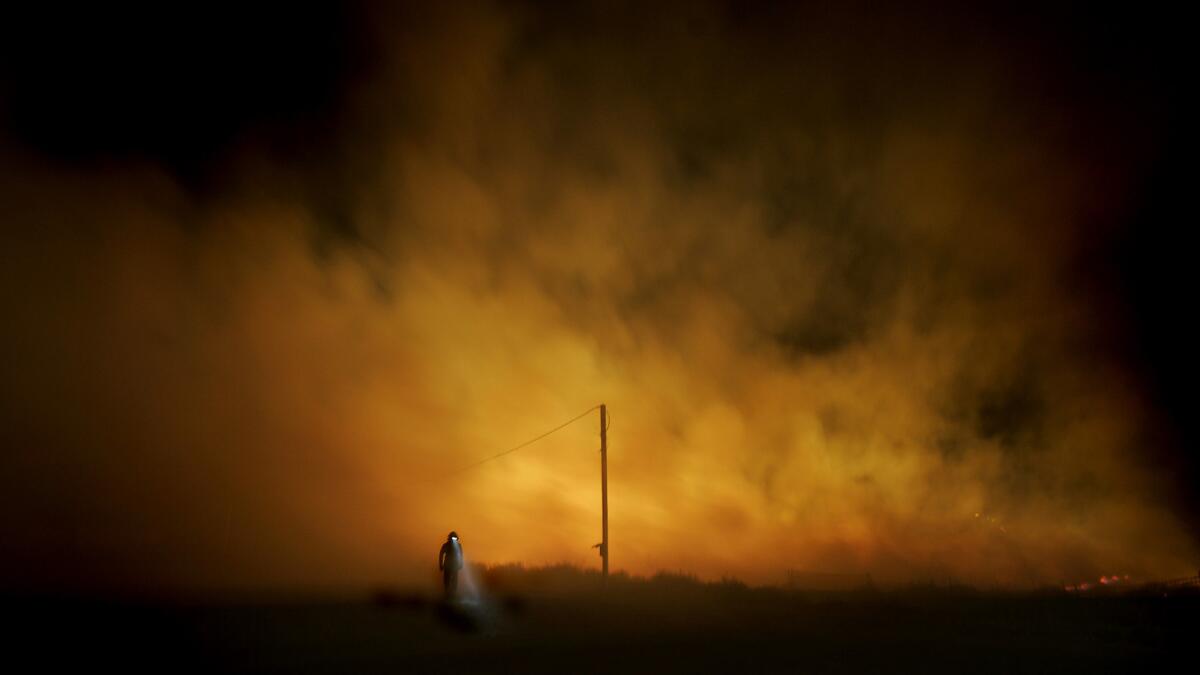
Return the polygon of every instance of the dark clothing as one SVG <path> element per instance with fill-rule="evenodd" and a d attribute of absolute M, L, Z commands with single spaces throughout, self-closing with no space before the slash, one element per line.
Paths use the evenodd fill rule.
<path fill-rule="evenodd" d="M 442 546 L 439 555 L 439 569 L 450 569 L 457 570 L 463 566 L 462 557 L 463 559 L 461 545 L 455 540 L 448 540 Z"/>
<path fill-rule="evenodd" d="M 457 539 L 452 538 L 447 540 L 442 546 L 439 555 L 439 568 L 443 573 L 444 590 L 447 597 L 455 597 L 457 590 L 458 571 L 463 567 L 463 558 L 462 549 Z"/>

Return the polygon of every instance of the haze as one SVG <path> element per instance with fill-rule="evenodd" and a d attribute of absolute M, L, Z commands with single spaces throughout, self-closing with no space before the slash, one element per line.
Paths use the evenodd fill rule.
<path fill-rule="evenodd" d="M 931 581 L 1020 588 L 1122 573 L 1148 579 L 1195 573 L 1195 526 L 1180 501 L 1149 379 L 1126 350 L 1132 316 L 1098 253 L 1118 241 L 1154 146 L 1154 111 L 1086 87 L 1064 89 L 1076 66 L 1052 38 L 964 34 L 956 20 L 830 11 L 744 17 L 723 6 L 691 3 L 634 20 L 593 9 L 538 11 L 521 4 L 371 13 L 355 35 L 374 49 L 320 119 L 241 126 L 206 156 L 199 178 L 151 151 L 64 160 L 17 137 L 0 157 L 2 355 L 0 565 L 5 586 L 165 589 L 357 587 L 377 583 L 431 583 L 439 542 L 454 528 L 473 561 L 599 566 L 599 420 L 593 415 L 517 453 L 458 474 L 458 469 L 537 435 L 600 402 L 608 404 L 612 566 L 639 575 L 664 569 L 779 584 L 788 570 L 867 574 L 884 585 Z"/>

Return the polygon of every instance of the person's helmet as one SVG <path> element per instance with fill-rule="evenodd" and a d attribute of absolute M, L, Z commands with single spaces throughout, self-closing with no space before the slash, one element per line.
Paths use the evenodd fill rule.
<path fill-rule="evenodd" d="M 457 539 L 458 537 L 457 533 L 455 531 L 451 531 L 448 536 L 448 539 Z"/>

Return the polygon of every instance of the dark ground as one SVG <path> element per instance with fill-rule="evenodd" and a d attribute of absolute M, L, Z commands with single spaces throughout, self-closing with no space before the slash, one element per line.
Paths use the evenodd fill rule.
<path fill-rule="evenodd" d="M 1055 593 L 985 593 L 961 589 L 929 588 L 879 592 L 806 593 L 747 588 L 736 583 L 702 584 L 680 577 L 659 577 L 649 581 L 616 578 L 602 595 L 588 577 L 570 585 L 496 585 L 480 605 L 445 605 L 426 596 L 383 591 L 358 601 L 284 599 L 232 602 L 127 602 L 10 598 L 4 602 L 10 658 L 34 657 L 36 671 L 100 671 L 217 672 L 322 672 L 333 673 L 486 672 L 557 673 L 618 672 L 863 672 L 966 673 L 1193 671 L 1193 642 L 1200 624 L 1200 595 L 1175 592 L 1164 598 L 1162 591 L 1084 596 Z"/>

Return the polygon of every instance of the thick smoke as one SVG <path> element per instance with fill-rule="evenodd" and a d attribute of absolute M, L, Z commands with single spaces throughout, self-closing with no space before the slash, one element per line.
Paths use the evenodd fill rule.
<path fill-rule="evenodd" d="M 25 151 L 6 155 L 0 201 L 7 232 L 3 248 L 3 490 L 6 581 L 147 587 L 328 586 L 428 578 L 445 531 L 457 529 L 472 560 L 593 563 L 599 534 L 598 421 L 593 416 L 521 452 L 461 474 L 454 470 L 538 434 L 601 401 L 609 405 L 612 563 L 635 574 L 670 568 L 777 583 L 787 569 L 869 573 L 882 582 L 941 580 L 1023 586 L 1116 573 L 1158 578 L 1193 570 L 1197 549 L 1169 507 L 1168 485 L 1150 461 L 1153 423 L 1140 379 L 1121 364 L 1111 343 L 1118 314 L 1080 260 L 1111 236 L 1138 166 L 1139 124 L 1055 92 L 1051 50 L 994 36 L 978 44 L 945 24 L 836 14 L 736 15 L 716 6 L 643 15 L 485 7 L 372 14 L 370 42 L 380 45 L 370 76 L 347 91 L 318 161 L 292 161 L 253 133 L 229 147 L 201 192 L 155 161 L 68 167 Z"/>

